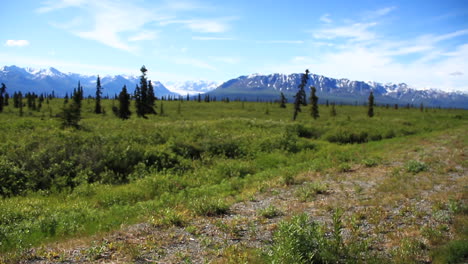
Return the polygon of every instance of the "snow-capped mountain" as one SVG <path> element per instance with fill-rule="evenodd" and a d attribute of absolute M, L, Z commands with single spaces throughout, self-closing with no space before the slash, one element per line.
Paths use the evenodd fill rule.
<path fill-rule="evenodd" d="M 351 104 L 365 102 L 370 92 L 372 90 L 378 103 L 399 104 L 418 104 L 423 103 L 428 106 L 436 106 L 468 108 L 468 95 L 460 92 L 454 92 L 450 93 L 435 89 L 425 90 L 417 90 L 410 87 L 406 83 L 392 84 L 393 83 L 384 84 L 373 82 L 354 81 L 347 79 L 336 79 L 310 73 L 306 91 L 310 92 L 309 87 L 314 85 L 317 89 L 317 93 L 322 103 L 326 100 Z M 250 100 L 254 100 L 259 98 L 271 100 L 278 99 L 279 93 L 283 92 L 291 101 L 292 97 L 296 92 L 301 81 L 302 74 L 273 74 L 267 75 L 253 74 L 246 76 L 242 76 L 228 81 L 220 85 L 217 89 L 213 90 L 210 94 L 220 97 L 227 96 Z"/>
<path fill-rule="evenodd" d="M 198 80 L 196 81 L 178 81 L 180 82 L 174 81 L 170 81 L 165 83 L 165 86 L 169 88 L 172 91 L 180 94 L 183 95 L 189 94 L 190 95 L 202 94 L 213 90 L 217 88 L 219 84 L 217 82 L 211 81 Z"/>
<path fill-rule="evenodd" d="M 76 73 L 63 73 L 54 68 L 43 69 L 25 68 L 14 66 L 5 66 L 0 69 L 0 81 L 6 84 L 7 88 L 7 92 L 12 93 L 16 91 L 20 91 L 24 93 L 29 92 L 33 92 L 37 94 L 44 93 L 50 93 L 53 91 L 56 96 L 63 96 L 67 93 L 70 94 L 77 85 L 79 80 L 86 96 L 95 94 L 97 75 L 84 75 Z M 117 75 L 114 76 L 101 76 L 101 85 L 103 88 L 103 95 L 112 97 L 120 92 L 123 86 L 126 85 L 129 92 L 132 93 L 139 82 L 139 76 Z M 179 95 L 170 91 L 162 84 L 158 81 L 153 80 L 152 84 L 154 88 L 156 96 Z"/>

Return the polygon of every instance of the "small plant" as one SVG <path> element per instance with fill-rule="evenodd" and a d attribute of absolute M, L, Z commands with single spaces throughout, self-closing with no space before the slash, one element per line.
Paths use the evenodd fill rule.
<path fill-rule="evenodd" d="M 341 172 L 350 172 L 351 170 L 351 165 L 348 163 L 341 163 L 338 167 L 338 171 Z"/>
<path fill-rule="evenodd" d="M 378 161 L 376 159 L 368 158 L 369 159 L 364 159 L 362 160 L 362 164 L 366 167 L 371 168 L 369 167 L 374 167 L 378 165 Z"/>
<path fill-rule="evenodd" d="M 268 218 L 273 218 L 282 215 L 282 213 L 279 209 L 272 205 L 269 205 L 269 206 L 263 209 L 260 209 L 257 213 L 263 217 Z"/>
<path fill-rule="evenodd" d="M 428 166 L 425 163 L 413 160 L 411 160 L 407 162 L 405 166 L 406 171 L 411 173 L 416 174 L 420 172 L 426 171 L 428 170 Z"/>
<path fill-rule="evenodd" d="M 215 216 L 224 214 L 228 212 L 229 208 L 229 207 L 225 202 L 220 199 L 210 199 L 206 197 L 192 201 L 191 205 L 192 209 L 195 213 L 196 214 L 202 216 Z"/>
<path fill-rule="evenodd" d="M 341 263 L 342 259 L 348 261 L 343 263 L 355 263 L 354 257 L 347 253 L 348 249 L 343 243 L 341 231 L 343 227 L 341 221 L 341 210 L 336 210 L 333 216 L 333 228 L 331 231 L 331 236 L 327 235 L 323 226 L 310 220 L 309 216 L 302 214 L 295 216 L 288 222 L 281 222 L 277 231 L 274 235 L 273 245 L 270 253 L 271 263 L 282 263 L 286 264 L 307 263 Z"/>
<path fill-rule="evenodd" d="M 326 193 L 328 189 L 328 185 L 320 182 L 309 182 L 311 183 L 306 183 L 298 188 L 295 194 L 299 199 L 302 202 L 310 201 L 312 199 L 318 194 L 322 194 Z"/>
<path fill-rule="evenodd" d="M 157 226 L 177 226 L 181 227 L 185 226 L 186 222 L 182 213 L 180 213 L 172 209 L 166 209 L 160 216 L 156 218 L 152 217 L 151 222 L 153 224 Z"/>

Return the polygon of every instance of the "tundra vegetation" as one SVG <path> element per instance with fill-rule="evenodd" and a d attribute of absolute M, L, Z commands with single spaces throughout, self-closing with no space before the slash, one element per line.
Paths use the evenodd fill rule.
<path fill-rule="evenodd" d="M 468 257 L 467 159 L 468 115 L 467 110 L 445 109 L 390 108 L 371 104 L 373 118 L 368 117 L 368 106 L 321 105 L 320 116 L 299 111 L 304 95 L 298 94 L 293 106 L 285 103 L 243 102 L 232 100 L 192 100 L 159 102 L 156 115 L 156 102 L 139 98 L 138 110 L 125 89 L 118 97 L 123 100 L 82 98 L 79 88 L 67 104 L 60 98 L 47 98 L 40 109 L 23 106 L 24 97 L 18 95 L 21 106 L 3 105 L 0 122 L 0 262 L 91 262 L 95 261 L 134 262 L 156 261 L 178 263 L 184 262 L 245 263 L 455 263 Z M 296 121 L 290 121 L 293 110 Z"/>

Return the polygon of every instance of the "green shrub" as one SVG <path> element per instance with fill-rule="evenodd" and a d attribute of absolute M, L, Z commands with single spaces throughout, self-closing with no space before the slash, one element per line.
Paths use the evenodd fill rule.
<path fill-rule="evenodd" d="M 448 242 L 447 244 L 441 247 L 434 250 L 431 254 L 432 259 L 435 264 L 440 264 L 444 263 L 451 264 L 461 263 L 468 258 L 468 240 L 456 240 Z"/>
<path fill-rule="evenodd" d="M 215 216 L 224 214 L 228 212 L 229 210 L 229 206 L 225 202 L 220 199 L 217 199 L 204 197 L 195 200 L 190 203 L 190 206 L 194 213 L 201 216 Z"/>
<path fill-rule="evenodd" d="M 314 198 L 318 194 L 323 194 L 327 192 L 328 188 L 329 187 L 325 184 L 320 182 L 309 182 L 311 183 L 306 183 L 299 187 L 296 192 L 295 194 L 298 199 L 303 202 L 309 201 L 310 200 Z"/>
<path fill-rule="evenodd" d="M 259 215 L 266 218 L 273 218 L 282 215 L 282 213 L 279 209 L 272 205 L 269 205 L 269 206 L 263 209 L 260 209 L 258 212 Z"/>
<path fill-rule="evenodd" d="M 411 173 L 416 174 L 420 172 L 426 171 L 428 170 L 428 166 L 425 163 L 413 160 L 411 160 L 407 162 L 405 166 L 406 171 Z"/>

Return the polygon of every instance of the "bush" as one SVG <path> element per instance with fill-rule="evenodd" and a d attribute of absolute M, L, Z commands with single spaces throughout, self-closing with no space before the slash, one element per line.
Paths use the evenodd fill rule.
<path fill-rule="evenodd" d="M 263 209 L 260 209 L 258 212 L 259 215 L 266 218 L 273 218 L 282 215 L 282 213 L 279 209 L 272 205 L 269 205 L 269 206 Z"/>
<path fill-rule="evenodd" d="M 327 133 L 325 137 L 326 140 L 332 143 L 345 144 L 349 144 L 358 143 L 358 144 L 367 142 L 368 140 L 368 133 L 364 131 L 356 132 L 352 132 L 348 130 L 345 130 L 340 129 L 336 130 L 333 130 Z"/>
<path fill-rule="evenodd" d="M 413 160 L 407 162 L 405 166 L 406 171 L 411 173 L 416 174 L 423 171 L 427 171 L 428 170 L 428 166 L 425 163 Z"/>
<path fill-rule="evenodd" d="M 4 157 L 0 157 L 0 196 L 7 197 L 21 194 L 27 190 L 27 181 L 26 177 L 23 173 L 15 164 L 4 159 Z"/>
<path fill-rule="evenodd" d="M 299 187 L 295 194 L 299 199 L 300 201 L 304 202 L 308 201 L 313 198 L 318 194 L 323 194 L 327 192 L 328 188 L 329 187 L 325 184 L 320 182 L 310 182 L 312 183 L 307 183 Z"/>
<path fill-rule="evenodd" d="M 194 200 L 190 205 L 191 205 L 191 209 L 195 212 L 195 214 L 202 216 L 215 216 L 224 214 L 228 212 L 229 208 L 229 206 L 224 202 L 220 199 L 212 199 L 205 197 Z"/>

